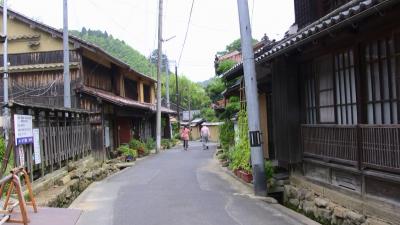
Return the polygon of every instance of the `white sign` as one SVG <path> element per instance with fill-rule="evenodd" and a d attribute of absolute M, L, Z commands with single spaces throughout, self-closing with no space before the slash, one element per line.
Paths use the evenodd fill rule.
<path fill-rule="evenodd" d="M 18 148 L 18 153 L 20 166 L 23 167 L 25 166 L 25 156 L 24 152 L 23 145 L 19 145 Z"/>
<path fill-rule="evenodd" d="M 34 130 L 33 128 L 33 134 L 34 142 L 33 147 L 34 145 L 34 158 L 35 164 L 40 164 L 41 162 L 41 155 L 40 142 L 39 129 L 35 128 Z"/>
<path fill-rule="evenodd" d="M 104 131 L 105 135 L 105 147 L 110 147 L 110 138 L 109 127 L 105 127 L 105 133 Z"/>
<path fill-rule="evenodd" d="M 15 114 L 14 117 L 15 140 L 15 144 L 18 145 L 25 144 L 29 144 L 33 143 L 32 123 L 32 116 L 28 115 L 21 115 Z"/>

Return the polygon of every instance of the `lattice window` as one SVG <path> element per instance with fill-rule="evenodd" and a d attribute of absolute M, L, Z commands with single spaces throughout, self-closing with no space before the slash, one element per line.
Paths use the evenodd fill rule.
<path fill-rule="evenodd" d="M 398 78 L 400 70 L 400 38 L 398 34 L 394 37 L 387 37 L 368 43 L 365 47 L 365 53 L 367 89 L 367 122 L 370 124 L 397 124 L 399 119 L 398 98 L 399 93 Z"/>
<path fill-rule="evenodd" d="M 305 94 L 304 92 L 305 100 L 306 122 L 308 124 L 315 124 L 317 123 L 317 119 L 316 90 L 316 80 L 313 73 L 312 72 L 312 68 L 310 64 L 304 64 L 302 70 L 302 74 L 304 74 L 305 80 L 304 88 Z"/>
<path fill-rule="evenodd" d="M 335 123 L 335 115 L 334 110 L 335 106 L 334 97 L 334 84 L 332 70 L 332 59 L 330 55 L 326 55 L 317 59 L 314 64 L 316 76 L 318 76 L 319 80 L 319 84 L 318 88 L 319 92 L 319 99 L 318 97 L 319 104 L 318 108 L 319 114 L 319 123 Z"/>
<path fill-rule="evenodd" d="M 335 55 L 334 64 L 335 80 L 336 102 L 337 124 L 357 124 L 357 112 L 356 89 L 355 70 L 353 50 L 350 49 L 339 53 Z"/>

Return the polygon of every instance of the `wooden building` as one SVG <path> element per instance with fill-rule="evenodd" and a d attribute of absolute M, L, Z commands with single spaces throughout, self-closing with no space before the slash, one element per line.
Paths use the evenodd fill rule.
<path fill-rule="evenodd" d="M 272 123 L 267 130 L 274 146 L 275 156 L 281 166 L 291 169 L 293 176 L 299 176 L 302 180 L 312 183 L 311 187 L 326 188 L 326 192 L 336 196 L 347 196 L 344 200 L 338 197 L 334 201 L 369 215 L 379 214 L 389 221 L 400 221 L 400 217 L 396 212 L 400 207 L 400 101 L 400 2 L 395 0 L 358 0 L 346 1 L 325 0 L 321 1 L 303 0 L 294 0 L 296 17 L 296 22 L 283 40 L 255 52 L 260 96 L 266 93 L 268 121 Z M 222 76 L 229 81 L 243 74 L 243 67 L 240 63 Z"/>
<path fill-rule="evenodd" d="M 92 141 L 91 149 L 106 150 L 112 150 L 134 138 L 143 140 L 155 136 L 155 95 L 156 81 L 152 78 L 135 70 L 125 63 L 107 53 L 98 46 L 70 35 L 69 39 L 70 55 L 71 92 L 72 108 L 84 110 L 91 112 L 90 124 Z M 33 20 L 15 11 L 8 10 L 8 26 L 9 96 L 12 101 L 25 104 L 53 107 L 63 107 L 63 55 L 62 32 L 45 24 Z M 162 108 L 163 119 L 169 120 L 169 114 L 174 112 L 166 108 Z M 164 128 L 164 136 L 169 137 L 170 128 Z M 0 91 L 3 94 L 3 85 L 1 80 Z M 2 66 L 3 60 L 1 55 L 0 64 Z"/>

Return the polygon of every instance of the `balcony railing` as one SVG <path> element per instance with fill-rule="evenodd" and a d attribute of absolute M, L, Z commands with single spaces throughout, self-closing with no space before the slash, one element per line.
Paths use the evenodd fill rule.
<path fill-rule="evenodd" d="M 359 169 L 371 168 L 386 171 L 400 173 L 400 125 L 356 125 L 352 126 L 344 125 L 301 125 L 303 155 L 307 158 L 316 158 L 325 161 L 338 163 L 356 167 Z"/>

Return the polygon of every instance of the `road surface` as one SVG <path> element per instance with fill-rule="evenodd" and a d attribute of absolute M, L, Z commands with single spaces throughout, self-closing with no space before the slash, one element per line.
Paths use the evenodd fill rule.
<path fill-rule="evenodd" d="M 77 224 L 82 225 L 186 225 L 255 225 L 261 224 L 282 225 L 314 224 L 311 221 L 302 216 L 292 212 L 277 204 L 268 204 L 262 201 L 250 198 L 252 190 L 221 170 L 217 162 L 213 157 L 216 146 L 212 145 L 209 150 L 202 150 L 200 142 L 190 142 L 189 151 L 183 151 L 181 147 L 166 151 L 137 162 L 135 166 L 125 170 L 103 181 L 92 184 L 70 207 L 85 210 Z"/>

